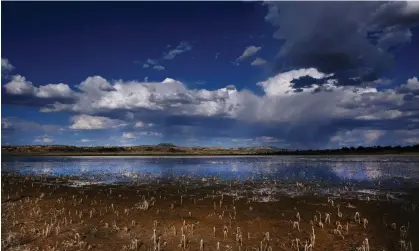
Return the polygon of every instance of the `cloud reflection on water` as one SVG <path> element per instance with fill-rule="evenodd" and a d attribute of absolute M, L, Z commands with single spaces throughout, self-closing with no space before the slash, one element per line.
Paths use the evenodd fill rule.
<path fill-rule="evenodd" d="M 390 180 L 395 177 L 408 177 L 412 181 L 419 182 L 419 157 L 390 157 L 371 156 L 339 157 L 276 156 L 272 157 L 167 157 L 163 158 L 157 157 L 30 157 L 4 157 L 2 164 L 2 173 L 11 172 L 17 173 L 22 175 L 75 176 L 91 180 L 98 179 L 109 182 L 126 182 L 134 180 L 145 182 L 151 179 L 175 179 L 185 175 L 199 179 L 203 177 L 212 177 L 216 176 L 223 180 L 242 180 L 251 179 L 258 180 L 265 179 L 294 182 L 316 182 L 339 183 L 346 181 L 355 182 L 372 182 Z"/>

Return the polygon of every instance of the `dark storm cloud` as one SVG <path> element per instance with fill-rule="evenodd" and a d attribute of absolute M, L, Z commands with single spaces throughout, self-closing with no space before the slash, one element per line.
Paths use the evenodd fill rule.
<path fill-rule="evenodd" d="M 369 25 L 372 29 L 379 30 L 384 30 L 388 28 L 397 26 L 402 27 L 412 27 L 419 24 L 419 3 L 412 1 L 403 2 L 405 1 L 397 1 L 393 2 L 383 3 L 372 15 L 371 20 Z"/>
<path fill-rule="evenodd" d="M 419 10 L 416 3 L 399 2 L 395 3 L 370 2 L 271 2 L 267 4 L 269 9 L 266 20 L 275 26 L 279 27 L 273 37 L 285 41 L 279 52 L 278 62 L 275 68 L 278 73 L 287 68 L 305 68 L 314 67 L 322 72 L 335 74 L 334 78 L 338 80 L 340 85 L 358 85 L 363 81 L 371 81 L 377 79 L 383 72 L 391 67 L 394 63 L 392 54 L 386 50 L 410 41 L 410 29 L 418 24 L 419 16 Z M 353 78 L 359 78 L 358 82 Z"/>

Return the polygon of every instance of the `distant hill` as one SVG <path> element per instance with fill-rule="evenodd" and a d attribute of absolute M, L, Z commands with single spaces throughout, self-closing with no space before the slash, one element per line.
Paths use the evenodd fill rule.
<path fill-rule="evenodd" d="M 171 143 L 163 143 L 156 145 L 126 146 L 125 147 L 119 146 L 106 146 L 84 147 L 61 145 L 36 145 L 14 146 L 2 146 L 2 155 L 244 155 L 251 154 L 272 153 L 279 150 L 277 148 L 264 146 L 258 147 L 239 147 L 233 148 L 211 147 L 187 147 L 177 146 Z"/>
<path fill-rule="evenodd" d="M 169 143 L 163 143 L 156 145 L 126 146 L 108 146 L 82 147 L 62 145 L 37 145 L 15 146 L 2 146 L 2 155 L 87 155 L 136 155 L 140 156 L 155 155 L 337 155 L 341 154 L 345 155 L 366 154 L 419 154 L 419 144 L 411 146 L 396 146 L 352 147 L 346 147 L 338 149 L 306 150 L 294 150 L 280 149 L 276 147 L 267 146 L 223 148 L 221 147 L 185 147 L 179 146 Z"/>

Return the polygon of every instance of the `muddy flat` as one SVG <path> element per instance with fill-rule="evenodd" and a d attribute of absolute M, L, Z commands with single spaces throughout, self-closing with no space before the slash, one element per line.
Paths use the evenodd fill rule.
<path fill-rule="evenodd" d="M 348 194 L 356 188 L 349 186 L 337 187 L 333 197 L 318 193 L 316 185 L 307 183 L 285 184 L 271 181 L 257 182 L 251 181 L 223 182 L 205 179 L 198 181 L 181 180 L 151 182 L 147 184 L 132 183 L 109 185 L 88 184 L 78 185 L 69 178 L 53 178 L 7 175 L 2 176 L 2 250 L 250 250 L 414 250 L 418 250 L 419 222 L 418 202 L 414 195 L 419 191 L 408 191 L 396 195 L 390 192 L 381 194 L 358 193 L 352 197 Z M 284 187 L 288 193 L 280 193 Z"/>

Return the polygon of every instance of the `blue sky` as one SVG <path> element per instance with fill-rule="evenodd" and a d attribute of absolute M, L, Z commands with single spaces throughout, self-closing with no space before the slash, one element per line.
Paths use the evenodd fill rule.
<path fill-rule="evenodd" d="M 180 145 L 237 146 L 274 145 L 287 148 L 319 148 L 364 145 L 419 144 L 419 5 L 415 2 L 315 2 L 311 3 L 303 2 L 135 2 L 115 3 L 109 2 L 46 2 L 42 3 L 2 2 L 2 144 L 137 145 L 171 142 Z"/>

